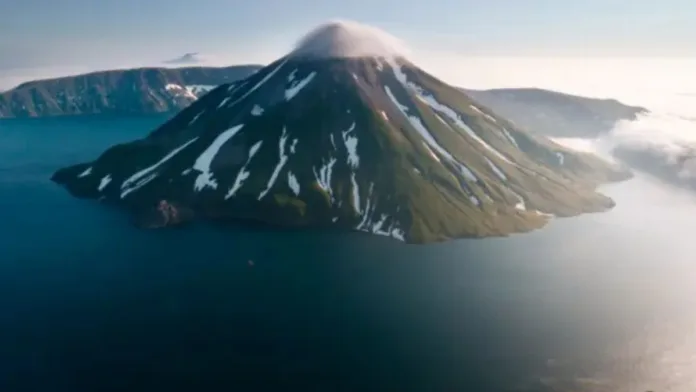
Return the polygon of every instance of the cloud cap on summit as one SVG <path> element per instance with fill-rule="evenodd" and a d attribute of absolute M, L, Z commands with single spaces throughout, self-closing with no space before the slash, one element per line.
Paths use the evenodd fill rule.
<path fill-rule="evenodd" d="M 345 58 L 368 57 L 408 57 L 410 51 L 404 42 L 388 33 L 378 28 L 352 21 L 342 20 L 332 20 L 320 25 L 309 32 L 299 40 L 290 55 L 294 56 L 316 58 Z"/>

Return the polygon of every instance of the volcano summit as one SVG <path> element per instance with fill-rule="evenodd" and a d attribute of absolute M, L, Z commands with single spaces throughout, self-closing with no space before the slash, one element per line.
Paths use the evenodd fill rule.
<path fill-rule="evenodd" d="M 526 231 L 544 226 L 550 215 L 567 216 L 606 210 L 614 205 L 611 199 L 594 191 L 599 183 L 629 178 L 630 173 L 588 154 L 576 153 L 518 128 L 483 107 L 478 107 L 467 95 L 423 71 L 405 58 L 397 40 L 372 28 L 352 23 L 337 22 L 324 25 L 309 33 L 293 51 L 245 79 L 217 87 L 143 139 L 111 147 L 94 161 L 57 170 L 52 179 L 78 197 L 101 199 L 135 211 L 149 210 L 167 201 L 167 211 L 185 210 L 188 216 L 207 219 L 253 221 L 288 227 L 330 227 L 388 236 L 405 242 L 422 243 L 462 237 L 484 237 Z"/>

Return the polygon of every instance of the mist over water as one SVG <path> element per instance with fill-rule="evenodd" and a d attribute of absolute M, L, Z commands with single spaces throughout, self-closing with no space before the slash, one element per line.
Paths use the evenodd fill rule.
<path fill-rule="evenodd" d="M 610 132 L 595 139 L 567 138 L 553 138 L 559 143 L 579 150 L 596 153 L 611 161 L 616 161 L 612 154 L 612 150 L 616 148 L 629 148 L 633 151 L 642 151 L 649 152 L 667 164 L 674 165 L 684 156 L 689 156 L 693 158 L 679 163 L 679 177 L 696 177 L 696 120 L 696 97 L 683 96 L 676 93 L 663 93 L 661 105 L 644 105 L 650 112 L 638 115 L 637 120 L 622 120 L 616 123 L 614 127 Z M 669 107 L 668 102 L 675 104 Z"/>
<path fill-rule="evenodd" d="M 693 108 L 681 108 L 675 105 L 672 110 L 665 110 L 657 109 L 653 112 L 641 116 L 635 121 L 620 121 L 603 141 L 598 141 L 616 147 L 626 147 L 636 150 L 642 150 L 654 152 L 665 162 L 671 164 L 676 164 L 683 155 L 695 157 L 696 145 L 696 99 L 689 99 L 693 101 Z M 690 160 L 682 164 L 679 175 L 683 177 L 696 177 L 696 165 L 690 164 Z M 682 97 L 672 97 L 676 102 L 678 98 L 687 100 Z"/>

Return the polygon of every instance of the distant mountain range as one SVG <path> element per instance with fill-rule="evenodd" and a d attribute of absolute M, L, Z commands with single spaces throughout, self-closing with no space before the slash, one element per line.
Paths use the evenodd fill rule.
<path fill-rule="evenodd" d="M 143 68 L 120 70 L 111 70 L 58 78 L 34 81 L 24 83 L 11 90 L 0 94 L 0 118 L 19 118 L 91 114 L 139 114 L 165 112 L 175 112 L 185 108 L 205 92 L 220 84 L 233 82 L 246 77 L 263 67 L 259 65 L 239 65 L 227 67 Z"/>
<path fill-rule="evenodd" d="M 0 118 L 17 118 L 106 113 L 111 114 L 141 114 L 161 112 L 177 112 L 188 106 L 199 97 L 216 86 L 242 79 L 261 69 L 262 65 L 242 65 L 221 68 L 215 67 L 148 68 L 103 71 L 74 76 L 28 82 L 0 95 Z M 609 130 L 619 120 L 633 120 L 639 113 L 646 112 L 645 108 L 624 105 L 616 100 L 587 98 L 546 90 L 530 88 L 482 90 L 461 89 L 471 98 L 521 127 L 538 134 L 555 137 L 594 137 Z"/>

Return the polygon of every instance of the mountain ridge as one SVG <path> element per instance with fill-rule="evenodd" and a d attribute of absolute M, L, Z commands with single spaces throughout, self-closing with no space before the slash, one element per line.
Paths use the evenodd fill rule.
<path fill-rule="evenodd" d="M 532 87 L 482 90 L 461 89 L 466 93 L 482 104 L 492 109 L 497 113 L 520 126 L 536 133 L 551 137 L 595 138 L 612 130 L 618 120 L 636 120 L 639 115 L 647 113 L 648 109 L 643 107 L 626 105 L 615 99 L 597 98 L 586 97 Z"/>
<path fill-rule="evenodd" d="M 176 112 L 187 106 L 207 91 L 222 83 L 231 82 L 250 75 L 262 67 L 254 64 L 225 67 L 181 67 L 177 68 L 157 67 L 145 67 L 120 70 L 97 71 L 78 75 L 25 82 L 13 89 L 0 94 L 0 118 L 17 118 L 93 114 L 145 114 L 165 112 Z"/>

